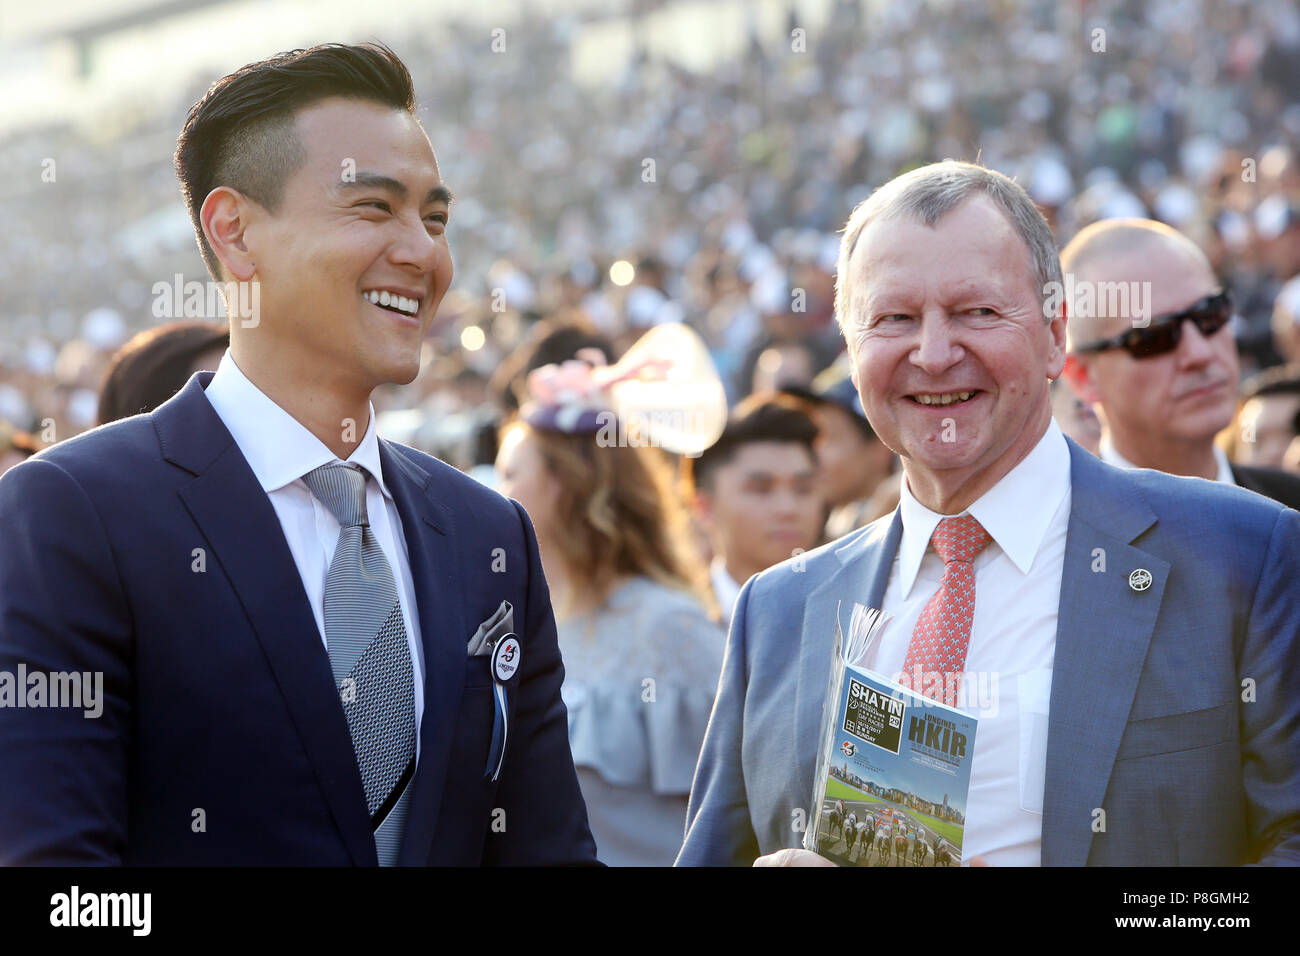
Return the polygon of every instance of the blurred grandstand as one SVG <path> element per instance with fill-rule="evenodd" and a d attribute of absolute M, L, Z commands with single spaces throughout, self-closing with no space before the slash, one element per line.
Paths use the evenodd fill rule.
<path fill-rule="evenodd" d="M 582 316 L 620 345 L 651 324 L 681 318 L 706 336 L 734 402 L 749 392 L 755 373 L 779 363 L 775 384 L 804 384 L 840 350 L 830 300 L 838 230 L 857 201 L 904 168 L 947 157 L 977 160 L 1024 182 L 1064 242 L 1090 221 L 1116 215 L 1154 216 L 1192 234 L 1237 293 L 1244 374 L 1278 362 L 1268 326 L 1280 286 L 1300 272 L 1300 17 L 1290 0 L 1152 0 L 1148 2 L 780 2 L 448 3 L 418 21 L 398 3 L 352 5 L 350 19 L 292 19 L 305 3 L 154 2 L 74 3 L 56 19 L 9 21 L 0 30 L 0 92 L 37 77 L 38 98 L 57 88 L 43 113 L 10 110 L 0 158 L 9 175 L 0 186 L 0 418 L 50 441 L 91 427 L 105 361 L 130 333 L 181 315 L 156 315 L 154 284 L 206 278 L 172 170 L 171 153 L 187 110 L 212 80 L 251 59 L 324 40 L 383 39 L 403 57 L 415 77 L 425 125 L 456 200 L 450 232 L 457 277 L 431 332 L 425 371 L 413 386 L 376 396 L 389 436 L 414 442 L 466 469 L 490 455 L 476 436 L 500 414 L 490 378 L 538 320 Z M 113 83 L 117 63 L 153 65 L 134 85 Z"/>

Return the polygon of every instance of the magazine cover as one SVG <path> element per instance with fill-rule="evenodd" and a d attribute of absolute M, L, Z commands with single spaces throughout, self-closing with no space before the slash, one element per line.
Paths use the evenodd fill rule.
<path fill-rule="evenodd" d="M 824 713 L 812 814 L 804 846 L 843 866 L 952 866 L 961 862 L 964 823 L 977 718 L 922 696 L 857 664 L 891 619 L 878 611 L 855 604 L 848 642 L 844 640 L 837 615 L 831 674 Z"/>

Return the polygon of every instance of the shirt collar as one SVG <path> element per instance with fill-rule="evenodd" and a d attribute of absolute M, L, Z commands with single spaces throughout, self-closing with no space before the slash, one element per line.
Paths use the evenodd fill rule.
<path fill-rule="evenodd" d="M 1134 469 L 1138 467 L 1118 453 L 1108 435 L 1104 433 L 1099 443 L 1098 453 L 1101 459 L 1111 465 L 1126 469 Z M 1232 485 L 1237 484 L 1231 468 L 1231 463 L 1225 451 L 1215 443 L 1212 448 L 1216 463 L 1217 473 L 1215 478 L 1216 482 Z"/>
<path fill-rule="evenodd" d="M 1052 419 L 1043 435 L 1027 456 L 967 509 L 1022 573 L 1028 573 L 1053 517 L 1070 487 L 1070 451 L 1057 423 Z M 900 507 L 903 530 L 899 550 L 899 579 L 904 597 L 910 594 L 935 529 L 944 516 L 932 511 L 917 501 L 904 480 L 900 489 Z"/>
<path fill-rule="evenodd" d="M 1232 485 L 1236 484 L 1229 459 L 1226 452 L 1216 444 L 1213 447 L 1213 452 L 1215 456 L 1218 469 L 1216 481 Z"/>
<path fill-rule="evenodd" d="M 227 348 L 205 394 L 236 442 L 263 489 L 269 493 L 290 484 L 317 467 L 341 461 L 315 435 L 272 400 L 244 375 Z M 373 478 L 387 499 L 392 497 L 384 481 L 378 448 L 374 407 L 370 404 L 366 433 L 346 462 L 362 466 Z"/>
<path fill-rule="evenodd" d="M 715 596 L 724 614 L 729 618 L 740 591 L 741 587 L 731 576 L 721 555 L 715 555 L 711 561 L 710 570 Z"/>

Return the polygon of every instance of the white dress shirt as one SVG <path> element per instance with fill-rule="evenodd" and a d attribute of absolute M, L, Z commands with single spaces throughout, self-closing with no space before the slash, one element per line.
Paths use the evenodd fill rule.
<path fill-rule="evenodd" d="M 258 388 L 240 371 L 228 349 L 204 394 L 233 437 L 276 512 L 315 617 L 322 642 L 328 647 L 325 631 L 324 608 L 325 583 L 341 528 L 331 511 L 312 494 L 301 477 L 319 466 L 341 462 L 320 440 Z M 395 575 L 414 673 L 414 705 L 418 764 L 423 707 L 424 671 L 417 607 L 406 542 L 397 507 L 384 481 L 375 426 L 375 412 L 371 404 L 366 432 L 347 462 L 362 467 L 373 478 L 366 485 L 366 507 L 371 529 Z"/>
<path fill-rule="evenodd" d="M 1120 455 L 1107 435 L 1103 435 L 1099 443 L 1098 456 L 1107 463 L 1123 469 L 1135 469 L 1139 467 Z M 1213 445 L 1212 448 L 1216 463 L 1217 471 L 1214 481 L 1231 485 L 1236 485 L 1228 455 L 1217 445 Z"/>
<path fill-rule="evenodd" d="M 958 695 L 958 708 L 977 717 L 962 853 L 965 863 L 978 854 L 992 865 L 1036 866 L 1041 864 L 1042 815 L 1049 704 L 1062 574 L 1071 501 L 1069 448 L 1054 420 L 1027 457 L 967 509 L 990 535 L 990 542 L 973 563 L 976 597 L 964 676 Z M 943 517 L 918 503 L 904 480 L 901 486 L 902 537 L 890 573 L 882 605 L 894 618 L 863 660 L 866 666 L 895 680 L 902 670 L 911 637 L 924 606 L 940 587 L 944 564 L 929 543 L 934 530 Z"/>
<path fill-rule="evenodd" d="M 732 613 L 741 588 L 728 571 L 724 559 L 719 555 L 715 555 L 711 561 L 710 570 L 711 585 L 722 616 L 721 623 L 724 629 L 728 628 Z"/>

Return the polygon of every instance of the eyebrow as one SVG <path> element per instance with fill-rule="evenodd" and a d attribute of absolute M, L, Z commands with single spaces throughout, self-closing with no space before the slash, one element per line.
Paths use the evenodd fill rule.
<path fill-rule="evenodd" d="M 388 175 L 372 172 L 363 171 L 355 174 L 354 178 L 340 183 L 340 189 L 345 190 L 368 189 L 378 189 L 394 195 L 399 198 L 405 198 L 409 191 L 404 183 Z M 454 196 L 448 188 L 440 183 L 429 190 L 424 199 L 422 206 L 441 202 L 450 205 L 454 200 Z"/>

